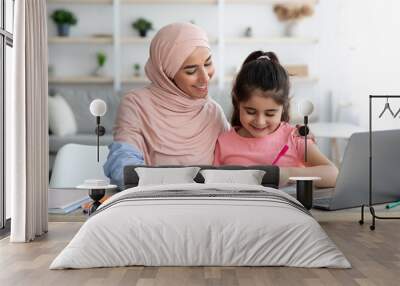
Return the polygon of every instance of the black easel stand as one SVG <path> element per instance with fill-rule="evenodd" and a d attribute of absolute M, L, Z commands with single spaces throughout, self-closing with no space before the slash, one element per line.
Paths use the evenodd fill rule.
<path fill-rule="evenodd" d="M 99 137 L 104 135 L 106 130 L 105 129 L 104 127 L 100 125 L 100 116 L 96 116 L 96 126 L 95 133 L 97 136 L 97 162 L 99 162 Z"/>
<path fill-rule="evenodd" d="M 372 224 L 370 227 L 371 230 L 375 230 L 375 220 L 378 219 L 400 219 L 400 217 L 384 217 L 376 215 L 375 212 L 374 206 L 372 204 L 372 99 L 375 98 L 400 98 L 400 95 L 394 95 L 390 96 L 382 95 L 370 95 L 369 98 L 369 205 L 364 205 L 364 203 L 361 207 L 361 220 L 360 218 L 359 223 L 361 226 L 364 222 L 364 207 L 369 207 L 370 212 L 372 216 Z"/>

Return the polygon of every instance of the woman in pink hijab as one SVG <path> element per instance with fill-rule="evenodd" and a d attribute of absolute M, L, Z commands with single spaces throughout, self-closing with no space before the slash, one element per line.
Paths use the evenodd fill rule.
<path fill-rule="evenodd" d="M 205 32 L 197 26 L 187 23 L 174 23 L 161 28 L 153 39 L 150 46 L 150 55 L 145 67 L 145 72 L 151 83 L 144 88 L 132 91 L 125 95 L 121 101 L 114 131 L 114 142 L 109 146 L 110 152 L 104 167 L 105 174 L 110 178 L 112 183 L 123 185 L 123 166 L 136 164 L 159 165 L 207 165 L 212 164 L 213 160 L 215 144 L 220 133 L 229 129 L 229 125 L 220 106 L 208 96 L 208 85 L 214 73 L 214 69 L 210 47 Z"/>

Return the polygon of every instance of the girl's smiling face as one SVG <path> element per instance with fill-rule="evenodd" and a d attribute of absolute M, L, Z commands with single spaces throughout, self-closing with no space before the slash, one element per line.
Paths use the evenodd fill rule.
<path fill-rule="evenodd" d="M 190 96 L 194 98 L 205 98 L 208 94 L 208 88 L 209 82 L 213 75 L 215 70 L 213 64 L 210 51 L 208 48 L 202 47 L 198 47 L 185 61 L 180 69 L 176 74 L 174 78 L 175 84 L 183 91 Z"/>
<path fill-rule="evenodd" d="M 259 138 L 272 133 L 280 126 L 283 109 L 283 106 L 278 104 L 275 100 L 268 96 L 268 92 L 261 91 L 260 89 L 255 89 L 252 93 L 249 100 L 239 103 L 240 121 L 242 125 L 238 132 L 242 137 L 252 137 Z"/>

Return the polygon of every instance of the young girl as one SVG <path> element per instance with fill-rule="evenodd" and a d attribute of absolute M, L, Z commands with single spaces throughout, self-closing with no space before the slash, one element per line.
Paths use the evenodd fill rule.
<path fill-rule="evenodd" d="M 219 136 L 216 146 L 214 164 L 219 165 L 276 165 L 281 167 L 281 185 L 287 183 L 288 176 L 316 176 L 321 177 L 321 181 L 316 181 L 315 185 L 321 187 L 330 187 L 335 185 L 338 169 L 319 150 L 312 140 L 308 139 L 307 146 L 307 162 L 304 161 L 304 138 L 297 135 L 296 128 L 289 125 L 289 78 L 285 69 L 281 66 L 277 57 L 273 52 L 256 51 L 250 54 L 244 62 L 236 78 L 232 92 L 233 112 L 231 123 L 233 128 Z"/>

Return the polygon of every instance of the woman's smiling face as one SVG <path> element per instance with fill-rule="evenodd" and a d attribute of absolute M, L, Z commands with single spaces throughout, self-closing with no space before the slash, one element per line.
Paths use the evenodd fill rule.
<path fill-rule="evenodd" d="M 272 133 L 279 127 L 283 110 L 283 106 L 278 104 L 277 102 L 262 91 L 257 89 L 252 92 L 249 100 L 244 102 L 239 103 L 240 120 L 242 127 L 239 131 L 239 135 L 246 137 L 254 137 L 259 138 Z"/>
<path fill-rule="evenodd" d="M 194 51 L 185 61 L 182 66 L 178 71 L 173 79 L 176 85 L 184 92 L 188 95 L 194 98 L 205 98 L 208 94 L 208 86 L 211 79 L 214 73 L 215 69 L 212 62 L 211 53 L 209 49 L 204 47 L 197 47 Z"/>

